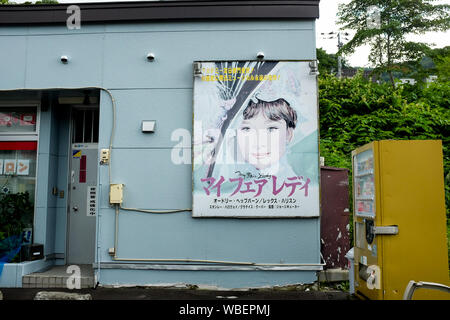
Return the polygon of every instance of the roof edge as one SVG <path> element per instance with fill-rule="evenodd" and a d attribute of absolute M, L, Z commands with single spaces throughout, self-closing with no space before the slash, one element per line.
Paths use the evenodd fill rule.
<path fill-rule="evenodd" d="M 72 5 L 76 5 L 80 8 L 81 16 L 81 23 L 107 23 L 141 21 L 180 20 L 245 19 L 315 19 L 319 17 L 319 0 L 290 0 L 282 1 L 268 0 L 250 1 L 230 0 L 226 1 L 208 0 L 185 0 L 181 1 L 151 1 L 125 2 L 69 3 L 50 5 L 0 5 L 0 25 L 9 25 L 58 24 L 65 24 L 72 12 L 67 13 L 67 8 Z"/>

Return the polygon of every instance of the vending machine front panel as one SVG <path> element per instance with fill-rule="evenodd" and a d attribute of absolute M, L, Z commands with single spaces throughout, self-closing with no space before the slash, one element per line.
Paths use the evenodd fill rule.
<path fill-rule="evenodd" d="M 355 251 L 355 291 L 357 296 L 366 299 L 382 299 L 382 292 L 380 248 L 381 244 L 380 239 L 374 235 L 373 229 L 376 224 L 379 224 L 380 216 L 377 210 L 378 207 L 376 194 L 380 191 L 376 190 L 378 179 L 376 175 L 377 171 L 377 143 L 371 143 L 354 151 L 352 155 L 353 169 L 353 189 L 354 209 Z"/>
<path fill-rule="evenodd" d="M 394 300 L 401 299 L 410 280 L 436 283 L 449 286 L 445 205 L 442 142 L 438 140 L 384 140 L 372 142 L 353 151 L 352 156 L 353 173 L 354 229 L 355 294 L 362 299 L 381 299 Z M 434 290 L 420 290 L 414 294 L 414 299 L 450 299 L 450 294 Z"/>

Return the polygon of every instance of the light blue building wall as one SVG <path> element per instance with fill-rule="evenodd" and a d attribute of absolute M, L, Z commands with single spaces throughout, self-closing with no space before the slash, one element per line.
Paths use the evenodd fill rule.
<path fill-rule="evenodd" d="M 112 153 L 111 182 L 125 184 L 123 207 L 160 210 L 192 208 L 191 164 L 174 165 L 171 160 L 171 152 L 191 152 L 190 145 L 173 150 L 180 141 L 171 139 L 172 131 L 182 127 L 192 133 L 193 61 L 230 60 L 255 60 L 256 52 L 263 51 L 267 60 L 315 60 L 315 20 L 251 21 L 236 20 L 217 22 L 164 22 L 105 24 L 83 24 L 80 30 L 70 30 L 63 26 L 0 27 L 0 90 L 101 87 L 110 91 L 116 102 L 116 119 Z M 99 201 L 97 219 L 96 275 L 100 284 L 153 284 L 186 283 L 233 288 L 314 282 L 320 266 L 320 235 L 319 218 L 299 219 L 244 219 L 192 218 L 191 213 L 153 214 L 120 210 L 116 257 L 130 261 L 113 261 L 107 250 L 114 247 L 115 211 L 109 204 L 109 181 L 108 166 L 99 166 Z M 35 242 L 44 243 L 45 254 L 57 264 L 63 264 L 66 252 L 67 200 L 49 195 L 54 185 L 67 192 L 69 127 L 69 115 L 67 110 L 51 108 L 41 113 L 38 159 L 37 194 L 35 220 Z M 112 103 L 109 95 L 102 89 L 100 99 L 100 120 L 99 149 L 108 148 L 113 124 Z M 145 134 L 140 131 L 141 120 L 156 120 L 155 134 Z M 192 263 L 175 261 L 171 259 L 258 263 L 262 266 L 226 263 Z M 60 55 L 69 55 L 70 64 L 60 63 Z M 150 62 L 145 58 L 150 51 L 156 55 L 155 61 Z M 141 259 L 157 259 L 153 261 L 141 261 Z"/>

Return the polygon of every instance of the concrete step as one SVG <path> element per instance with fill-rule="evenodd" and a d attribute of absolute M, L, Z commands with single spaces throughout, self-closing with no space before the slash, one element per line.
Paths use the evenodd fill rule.
<path fill-rule="evenodd" d="M 68 266 L 54 266 L 48 270 L 42 272 L 38 272 L 26 275 L 22 277 L 22 288 L 70 288 L 69 285 L 74 285 L 74 274 L 70 273 L 67 273 Z M 91 288 L 95 286 L 94 274 L 92 266 L 88 265 L 79 265 L 80 269 L 80 279 L 79 283 L 80 285 L 79 289 L 86 288 Z"/>
<path fill-rule="evenodd" d="M 349 270 L 345 269 L 327 269 L 319 272 L 318 276 L 318 280 L 321 282 L 337 282 L 348 281 L 349 279 Z"/>

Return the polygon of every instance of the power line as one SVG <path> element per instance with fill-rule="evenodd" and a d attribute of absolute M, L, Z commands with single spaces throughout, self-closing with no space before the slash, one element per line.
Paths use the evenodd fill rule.
<path fill-rule="evenodd" d="M 340 32 L 342 31 L 337 32 L 331 31 L 332 32 L 324 33 L 320 33 L 320 34 L 324 40 L 337 39 L 337 46 L 339 51 L 343 46 L 345 44 L 341 41 L 343 40 L 347 41 L 351 39 L 348 38 L 349 34 L 348 32 Z M 342 73 L 342 58 L 340 54 L 337 55 L 338 63 L 338 68 L 337 77 L 341 79 Z"/>

